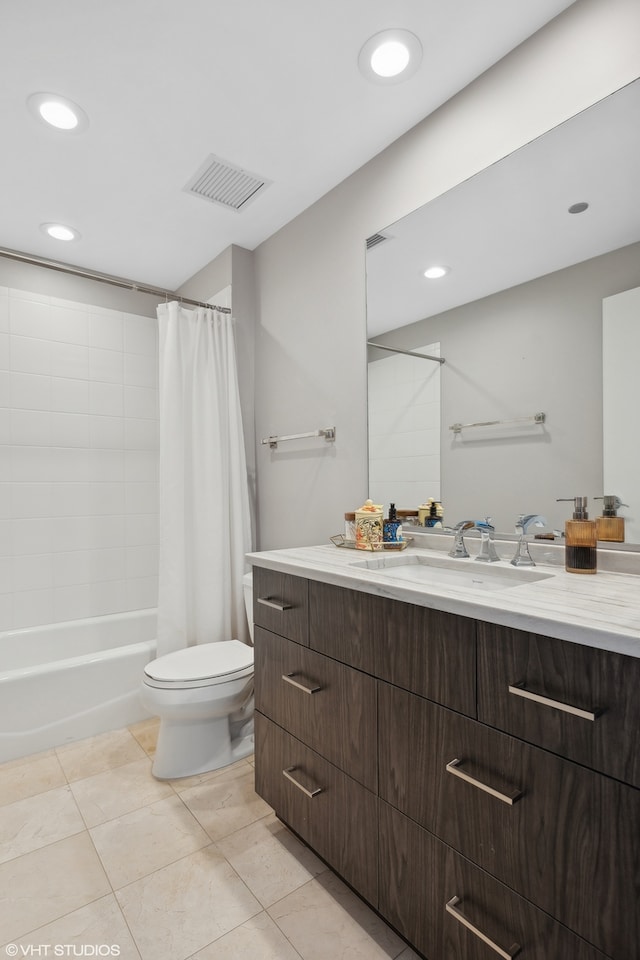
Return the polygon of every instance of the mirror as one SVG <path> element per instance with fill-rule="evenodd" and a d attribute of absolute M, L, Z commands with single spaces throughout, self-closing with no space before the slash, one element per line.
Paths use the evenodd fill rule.
<path fill-rule="evenodd" d="M 640 477 L 608 472 L 603 461 L 603 300 L 640 286 L 640 80 L 625 87 L 370 238 L 367 259 L 367 340 L 417 354 L 439 344 L 443 365 L 369 347 L 370 384 L 380 379 L 383 365 L 405 360 L 412 372 L 394 371 L 398 393 L 412 394 L 406 387 L 421 364 L 430 383 L 436 366 L 440 383 L 439 435 L 430 451 L 418 439 L 413 458 L 430 463 L 431 473 L 417 480 L 421 496 L 408 501 L 399 475 L 396 497 L 386 485 L 383 502 L 394 501 L 399 508 L 415 507 L 429 496 L 443 501 L 446 523 L 491 516 L 498 531 L 512 533 L 519 513 L 541 513 L 547 518 L 547 529 L 562 529 L 572 505 L 556 499 L 588 495 L 590 518 L 602 512 L 595 497 L 616 493 L 626 505 L 627 540 L 640 541 Z M 408 421 L 389 418 L 387 444 L 392 452 L 417 415 L 407 408 Z M 439 280 L 427 280 L 422 272 L 434 263 L 448 266 L 449 272 Z M 375 501 L 380 469 L 370 465 L 370 495 Z M 379 433 L 369 439 L 370 456 L 385 444 Z M 619 391 L 629 387 L 613 374 L 604 378 Z M 439 459 L 440 478 L 433 477 L 434 457 Z M 608 365 L 616 360 L 616 349 L 606 351 Z M 602 488 L 614 476 L 618 490 Z"/>

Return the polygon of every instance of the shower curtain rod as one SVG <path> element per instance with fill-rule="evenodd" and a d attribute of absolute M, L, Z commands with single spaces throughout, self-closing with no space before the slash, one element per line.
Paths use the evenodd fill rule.
<path fill-rule="evenodd" d="M 0 256 L 9 259 L 73 275 L 84 279 L 88 279 L 109 284 L 140 293 L 156 296 L 162 299 L 176 300 L 182 303 L 212 309 L 224 313 L 232 313 L 231 308 L 218 306 L 184 297 L 174 292 L 138 283 L 122 278 L 90 271 L 74 266 L 43 258 L 36 257 L 11 250 L 0 248 Z"/>

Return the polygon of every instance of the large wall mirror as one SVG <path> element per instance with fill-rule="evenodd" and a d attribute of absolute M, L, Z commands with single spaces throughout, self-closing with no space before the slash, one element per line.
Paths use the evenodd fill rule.
<path fill-rule="evenodd" d="M 547 529 L 562 528 L 571 506 L 556 499 L 587 495 L 592 518 L 602 511 L 595 497 L 615 493 L 626 503 L 627 541 L 640 542 L 640 470 L 637 456 L 626 473 L 620 444 L 638 448 L 639 375 L 628 377 L 630 352 L 640 367 L 640 341 L 633 348 L 628 335 L 640 329 L 629 315 L 629 301 L 619 295 L 640 285 L 640 79 L 598 103 L 370 238 L 367 253 L 367 339 L 395 351 L 369 346 L 370 430 L 370 497 L 408 509 L 430 497 L 443 501 L 446 523 L 491 516 L 498 531 L 512 533 L 519 513 L 540 513 L 548 518 Z M 609 443 L 603 436 L 603 390 L 606 410 L 626 411 L 625 425 Z M 616 301 L 623 300 L 626 312 L 623 340 L 608 317 L 615 315 Z M 449 269 L 441 279 L 426 279 L 423 271 L 438 264 Z M 616 448 L 616 468 L 607 468 L 607 450 Z M 381 411 L 384 397 L 394 397 L 395 408 Z M 398 351 L 435 356 L 436 360 L 408 356 Z"/>

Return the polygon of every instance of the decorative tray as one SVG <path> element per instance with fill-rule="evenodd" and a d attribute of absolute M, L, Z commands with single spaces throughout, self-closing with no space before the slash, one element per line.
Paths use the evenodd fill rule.
<path fill-rule="evenodd" d="M 413 542 L 413 537 L 408 536 L 397 542 L 387 542 L 383 541 L 360 546 L 356 546 L 356 541 L 347 539 L 341 533 L 330 537 L 331 542 L 336 546 L 351 549 L 356 549 L 368 551 L 399 551 L 404 549 Z"/>

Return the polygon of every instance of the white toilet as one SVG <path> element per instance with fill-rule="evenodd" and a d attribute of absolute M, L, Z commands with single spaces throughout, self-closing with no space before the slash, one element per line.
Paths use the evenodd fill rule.
<path fill-rule="evenodd" d="M 157 779 L 174 779 L 214 770 L 251 754 L 254 748 L 253 727 L 253 647 L 234 639 L 191 646 L 157 658 L 146 665 L 141 686 L 141 698 L 145 707 L 161 720 L 152 772 Z M 250 572 L 243 579 L 244 596 L 251 637 L 253 641 L 252 576 Z"/>

